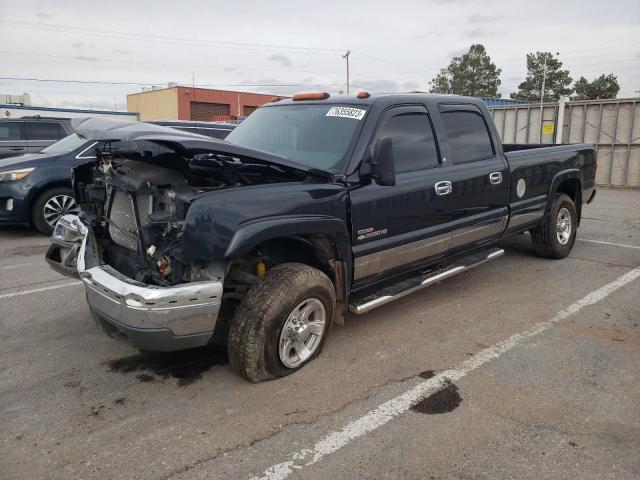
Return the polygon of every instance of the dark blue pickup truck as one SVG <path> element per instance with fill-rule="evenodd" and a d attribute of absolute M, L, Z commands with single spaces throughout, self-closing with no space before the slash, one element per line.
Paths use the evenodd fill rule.
<path fill-rule="evenodd" d="M 596 158 L 593 145 L 502 145 L 488 111 L 480 99 L 443 95 L 407 94 L 370 95 L 362 91 L 357 96 L 335 96 L 324 93 L 301 94 L 260 107 L 222 142 L 143 127 L 111 128 L 107 120 L 93 119 L 74 126 L 79 136 L 99 143 L 98 160 L 74 169 L 74 195 L 82 213 L 62 217 L 55 229 L 46 259 L 57 270 L 83 280 L 91 313 L 106 333 L 144 350 L 180 350 L 219 341 L 226 343 L 232 367 L 251 382 L 275 378 L 295 372 L 319 353 L 332 323 L 343 323 L 348 315 L 362 313 L 503 255 L 497 241 L 529 230 L 535 251 L 544 258 L 566 258 L 573 246 L 583 207 L 595 197 Z M 140 150 L 141 142 L 154 147 Z"/>

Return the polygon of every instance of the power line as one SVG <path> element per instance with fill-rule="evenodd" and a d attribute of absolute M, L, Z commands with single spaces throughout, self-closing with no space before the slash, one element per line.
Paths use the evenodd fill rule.
<path fill-rule="evenodd" d="M 0 55 L 30 56 L 52 58 L 73 60 L 80 62 L 101 62 L 131 64 L 150 65 L 193 68 L 210 69 L 218 68 L 240 70 L 267 71 L 275 71 L 282 72 L 283 68 L 260 68 L 240 66 L 205 64 L 182 64 L 133 60 L 108 59 L 97 57 L 93 57 L 78 58 L 78 56 L 70 56 L 29 52 L 0 51 Z M 337 75 L 339 72 L 323 72 L 304 70 L 286 69 L 287 72 L 318 74 L 326 74 Z"/>
<path fill-rule="evenodd" d="M 146 86 L 156 86 L 170 83 L 168 82 L 144 83 L 140 82 L 120 82 L 99 80 L 101 81 L 87 80 L 51 79 L 16 77 L 0 77 L 0 80 L 21 81 L 32 81 L 37 82 L 60 83 L 86 84 L 109 85 L 123 85 Z M 255 87 L 282 87 L 305 86 L 310 84 L 295 83 L 287 84 L 261 84 L 237 83 L 235 84 L 196 84 L 195 87 L 230 87 L 234 86 Z M 313 86 L 328 86 L 323 84 L 313 84 Z"/>
<path fill-rule="evenodd" d="M 163 35 L 137 34 L 129 32 L 112 31 L 66 25 L 3 19 L 0 23 L 8 27 L 17 28 L 25 28 L 38 30 L 53 31 L 60 33 L 73 33 L 83 35 L 100 36 L 112 38 L 134 39 L 158 42 L 187 44 L 185 45 L 209 46 L 221 48 L 264 50 L 283 50 L 292 53 L 301 52 L 327 55 L 331 55 L 342 52 L 338 49 L 332 49 L 320 47 L 310 47 L 243 42 L 202 39 L 197 38 L 175 37 Z"/>

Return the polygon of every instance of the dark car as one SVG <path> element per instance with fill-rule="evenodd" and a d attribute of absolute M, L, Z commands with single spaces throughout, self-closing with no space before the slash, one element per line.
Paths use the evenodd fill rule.
<path fill-rule="evenodd" d="M 79 165 L 95 159 L 94 147 L 97 142 L 87 140 L 74 133 L 36 153 L 0 159 L 0 224 L 15 224 L 32 225 L 45 234 L 51 234 L 54 226 L 61 215 L 78 211 L 71 189 L 71 177 L 73 168 Z M 197 122 L 199 132 L 207 132 L 206 136 L 216 138 L 220 135 L 226 136 L 235 126 L 227 124 L 228 129 L 218 129 L 216 124 L 205 122 Z M 195 135 L 192 121 L 187 125 L 178 121 L 165 121 L 171 127 Z M 139 141 L 134 143 L 134 147 L 140 151 L 158 153 L 159 145 Z M 113 121 L 115 125 L 127 126 L 139 122 L 121 121 Z"/>
<path fill-rule="evenodd" d="M 5 158 L 23 154 L 41 152 L 39 151 L 74 132 L 71 127 L 70 119 L 34 116 L 32 117 L 24 117 L 12 119 L 0 119 L 0 158 Z"/>
<path fill-rule="evenodd" d="M 107 334 L 147 351 L 179 350 L 225 341 L 231 366 L 246 379 L 260 381 L 285 376 L 303 367 L 320 352 L 333 322 L 343 323 L 349 313 L 360 314 L 501 256 L 505 252 L 497 243 L 503 238 L 529 231 L 537 255 L 558 260 L 572 252 L 584 206 L 595 198 L 596 155 L 594 145 L 502 145 L 489 111 L 480 99 L 450 95 L 393 94 L 372 96 L 363 92 L 355 96 L 332 96 L 327 93 L 300 95 L 260 107 L 223 141 L 158 131 L 152 134 L 136 125 L 125 129 L 112 128 L 105 120 L 91 119 L 75 127 L 82 135 L 100 142 L 99 161 L 74 170 L 74 194 L 82 213 L 59 219 L 46 260 L 59 272 L 82 279 L 91 313 Z M 159 147 L 157 155 L 113 149 L 113 139 L 151 142 Z"/>

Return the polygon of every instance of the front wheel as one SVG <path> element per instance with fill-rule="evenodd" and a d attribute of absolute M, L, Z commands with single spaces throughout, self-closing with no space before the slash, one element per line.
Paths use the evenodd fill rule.
<path fill-rule="evenodd" d="M 248 291 L 237 310 L 231 324 L 228 340 L 228 349 L 231 366 L 239 374 L 253 383 L 286 376 L 300 369 L 320 352 L 334 316 L 336 300 L 332 282 L 324 273 L 307 265 L 296 263 L 285 263 L 268 270 L 263 278 Z"/>
<path fill-rule="evenodd" d="M 542 257 L 556 259 L 564 258 L 569 255 L 575 242 L 577 230 L 577 216 L 575 204 L 571 198 L 565 194 L 561 194 L 556 197 L 549 214 L 544 217 L 540 225 L 530 231 L 534 248 L 537 254 Z"/>
<path fill-rule="evenodd" d="M 70 188 L 62 187 L 55 187 L 47 190 L 39 195 L 34 202 L 31 211 L 31 216 L 32 224 L 41 232 L 50 236 L 57 222 L 63 215 L 78 212 L 78 208 L 73 196 L 73 192 Z"/>

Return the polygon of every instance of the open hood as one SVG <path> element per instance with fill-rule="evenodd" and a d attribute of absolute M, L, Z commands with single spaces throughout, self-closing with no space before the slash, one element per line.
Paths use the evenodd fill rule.
<path fill-rule="evenodd" d="M 176 129 L 142 122 L 121 121 L 100 117 L 90 117 L 92 118 L 72 119 L 72 126 L 76 133 L 87 140 L 100 141 L 147 141 L 157 143 L 170 148 L 178 152 L 192 154 L 207 153 L 232 156 L 251 162 L 274 165 L 300 171 L 324 178 L 331 178 L 331 172 L 310 167 L 292 160 L 265 152 L 244 147 L 221 140 L 181 131 Z"/>

